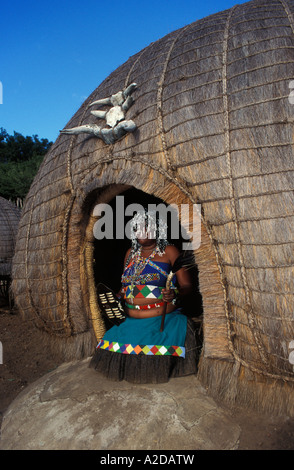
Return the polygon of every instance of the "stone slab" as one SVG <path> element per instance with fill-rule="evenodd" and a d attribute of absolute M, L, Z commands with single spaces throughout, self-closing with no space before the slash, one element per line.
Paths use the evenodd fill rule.
<path fill-rule="evenodd" d="M 195 376 L 171 379 L 167 384 L 157 384 L 137 385 L 126 382 L 110 382 L 88 366 L 90 359 L 63 364 L 26 388 L 12 403 L 4 415 L 1 432 L 0 449 L 5 450 L 162 450 L 228 450 L 237 449 L 240 435 L 240 429 L 206 392 Z"/>

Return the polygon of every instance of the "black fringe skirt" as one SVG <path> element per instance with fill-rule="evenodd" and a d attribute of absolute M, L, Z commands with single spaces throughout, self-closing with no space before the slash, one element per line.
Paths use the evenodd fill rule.
<path fill-rule="evenodd" d="M 185 345 L 185 358 L 172 356 L 126 355 L 98 348 L 92 358 L 89 366 L 99 372 L 108 379 L 114 381 L 120 381 L 125 380 L 129 382 L 140 384 L 149 383 L 166 383 L 170 378 L 191 375 L 197 373 L 197 366 L 201 348 L 199 336 L 196 325 L 192 320 L 188 318 Z"/>

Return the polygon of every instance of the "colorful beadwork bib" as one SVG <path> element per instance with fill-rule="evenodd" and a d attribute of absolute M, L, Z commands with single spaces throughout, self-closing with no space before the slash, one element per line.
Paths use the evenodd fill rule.
<path fill-rule="evenodd" d="M 162 292 L 163 287 L 152 285 L 146 284 L 148 285 L 135 285 L 133 289 L 133 291 L 129 285 L 125 289 L 125 297 L 126 299 L 131 298 L 136 298 L 157 299 L 162 299 Z"/>

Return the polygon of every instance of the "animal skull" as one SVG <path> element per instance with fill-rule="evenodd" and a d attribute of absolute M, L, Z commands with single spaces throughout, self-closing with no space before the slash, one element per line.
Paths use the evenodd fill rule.
<path fill-rule="evenodd" d="M 76 134 L 85 133 L 92 134 L 97 137 L 102 139 L 106 144 L 113 143 L 128 132 L 133 132 L 136 128 L 134 121 L 125 121 L 125 114 L 132 105 L 134 100 L 130 95 L 137 87 L 136 83 L 133 83 L 125 89 L 114 94 L 107 98 L 105 98 L 95 101 L 88 106 L 98 105 L 99 106 L 107 105 L 112 107 L 107 111 L 95 110 L 90 113 L 100 119 L 104 119 L 109 128 L 102 128 L 96 125 L 84 125 L 69 129 L 65 129 L 59 132 L 66 134 Z"/>

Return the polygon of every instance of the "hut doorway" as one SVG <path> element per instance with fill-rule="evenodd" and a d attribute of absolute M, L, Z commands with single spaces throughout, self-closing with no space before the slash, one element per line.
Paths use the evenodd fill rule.
<path fill-rule="evenodd" d="M 100 340 L 104 334 L 105 327 L 101 317 L 97 301 L 96 286 L 98 282 L 104 282 L 115 290 L 119 289 L 125 251 L 130 246 L 130 242 L 127 238 L 119 239 L 96 239 L 93 234 L 93 228 L 98 219 L 93 210 L 98 204 L 103 203 L 109 204 L 113 209 L 114 215 L 116 208 L 116 197 L 124 195 L 124 206 L 135 202 L 145 206 L 149 203 L 158 203 L 171 204 L 175 201 L 189 202 L 173 183 L 167 183 L 161 193 L 155 190 L 151 193 L 126 184 L 111 184 L 91 191 L 84 202 L 84 213 L 88 213 L 84 220 L 86 222 L 84 242 L 82 244 L 82 260 L 84 267 L 81 283 L 83 291 L 84 303 L 95 334 L 96 340 Z M 201 223 L 201 243 L 199 249 L 194 251 L 195 260 L 197 268 L 193 275 L 195 297 L 188 300 L 188 307 L 189 315 L 199 323 L 203 332 L 202 359 L 215 359 L 229 361 L 233 360 L 229 339 L 228 320 L 224 295 L 225 291 L 212 240 L 205 226 Z M 181 245 L 182 239 L 170 240 L 176 245 Z M 116 216 L 113 221 L 116 223 Z M 172 194 L 173 201 L 170 200 Z"/>
<path fill-rule="evenodd" d="M 110 287 L 115 291 L 119 291 L 121 274 L 123 270 L 124 257 L 127 250 L 131 245 L 131 242 L 125 233 L 125 224 L 131 219 L 132 215 L 122 217 L 116 212 L 122 208 L 122 201 L 125 208 L 135 203 L 143 207 L 148 207 L 151 203 L 157 207 L 161 204 L 168 205 L 163 199 L 146 193 L 133 187 L 129 187 L 128 189 L 116 195 L 106 203 L 111 209 L 113 216 L 113 225 L 110 239 L 106 236 L 100 239 L 95 238 L 95 223 L 90 224 L 93 231 L 94 236 L 91 241 L 91 249 L 92 263 L 90 259 L 87 266 L 92 270 L 91 277 L 93 280 L 91 306 L 92 310 L 97 303 L 95 287 L 99 282 L 102 282 Z M 199 340 L 202 344 L 202 321 L 203 317 L 202 298 L 199 287 L 199 280 L 197 264 L 190 269 L 191 278 L 193 286 L 193 290 L 192 294 L 188 296 L 183 306 L 186 315 L 193 319 L 197 325 L 197 329 L 199 336 Z M 188 240 L 183 238 L 184 231 L 181 226 L 179 221 L 178 226 L 177 236 L 170 231 L 170 222 L 171 214 L 167 211 L 168 219 L 168 240 L 181 250 L 184 242 Z M 97 338 L 97 311 L 91 316 L 94 320 L 94 328 Z M 97 198 L 91 211 L 95 214 L 95 207 L 97 207 Z M 108 198 L 104 198 L 98 197 L 98 205 L 102 199 L 104 203 Z M 107 236 L 107 227 L 104 226 L 103 230 Z M 101 336 L 101 329 L 98 327 L 98 336 Z M 115 237 L 119 232 L 120 238 Z M 123 226 L 117 227 L 122 222 Z M 120 200 L 118 204 L 118 197 Z"/>

